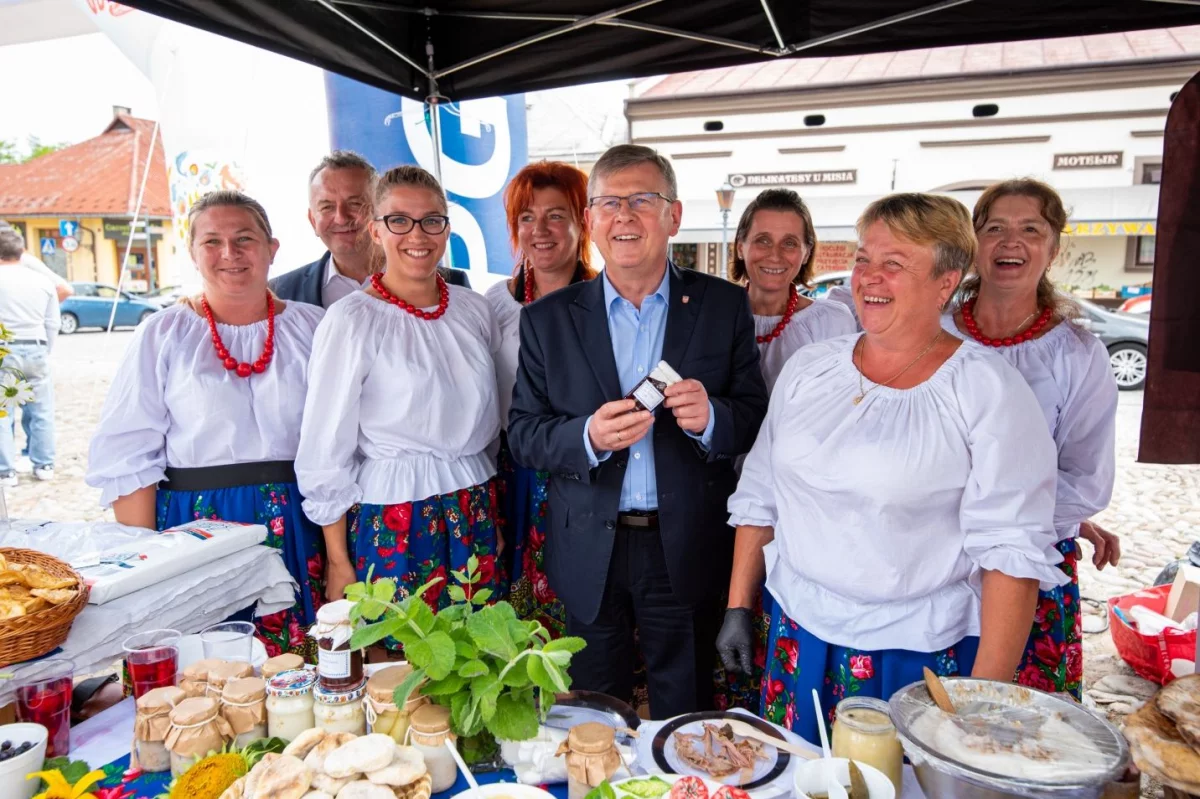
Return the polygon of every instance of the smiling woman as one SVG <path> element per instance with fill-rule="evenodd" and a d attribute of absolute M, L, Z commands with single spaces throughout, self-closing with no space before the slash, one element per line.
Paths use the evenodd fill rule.
<path fill-rule="evenodd" d="M 321 600 L 322 547 L 319 532 L 302 514 L 294 467 L 312 337 L 324 311 L 314 306 L 279 302 L 267 289 L 267 273 L 278 246 L 263 206 L 242 193 L 221 191 L 207 194 L 194 204 L 189 215 L 189 249 L 204 284 L 201 295 L 157 312 L 139 327 L 113 382 L 90 447 L 87 483 L 102 490 L 102 501 L 112 506 L 118 522 L 161 530 L 202 517 L 266 525 L 268 545 L 282 549 L 283 558 L 299 588 L 292 609 L 255 620 L 258 634 L 271 655 L 308 648 L 302 630 L 312 623 Z"/>

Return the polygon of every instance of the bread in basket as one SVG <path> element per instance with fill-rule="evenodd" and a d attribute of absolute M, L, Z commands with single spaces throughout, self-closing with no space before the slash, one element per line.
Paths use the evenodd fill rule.
<path fill-rule="evenodd" d="M 36 658 L 53 650 L 65 640 L 75 617 L 87 605 L 88 589 L 77 572 L 65 562 L 35 550 L 16 548 L 0 548 L 0 667 Z"/>

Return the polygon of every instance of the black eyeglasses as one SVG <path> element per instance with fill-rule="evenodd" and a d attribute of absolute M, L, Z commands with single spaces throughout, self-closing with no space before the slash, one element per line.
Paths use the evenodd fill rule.
<path fill-rule="evenodd" d="M 655 210 L 658 206 L 658 201 L 662 200 L 668 203 L 675 202 L 670 198 L 658 192 L 642 192 L 624 196 L 607 195 L 592 197 L 589 201 L 590 208 L 604 215 L 616 215 L 623 201 L 627 203 L 631 211 L 635 213 L 646 213 Z"/>
<path fill-rule="evenodd" d="M 445 231 L 450 221 L 447 215 L 430 215 L 417 220 L 403 214 L 390 214 L 388 215 L 374 217 L 374 221 L 382 221 L 391 233 L 399 235 L 409 233 L 418 223 L 425 234 L 438 235 Z"/>

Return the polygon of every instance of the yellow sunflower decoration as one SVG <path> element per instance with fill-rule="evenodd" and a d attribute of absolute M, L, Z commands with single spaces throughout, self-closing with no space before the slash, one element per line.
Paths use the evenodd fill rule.
<path fill-rule="evenodd" d="M 72 786 L 59 770 L 52 770 L 29 774 L 26 779 L 44 779 L 49 787 L 43 792 L 37 795 L 32 799 L 95 799 L 95 795 L 88 790 L 102 779 L 106 776 L 103 771 L 97 770 L 90 772 Z"/>

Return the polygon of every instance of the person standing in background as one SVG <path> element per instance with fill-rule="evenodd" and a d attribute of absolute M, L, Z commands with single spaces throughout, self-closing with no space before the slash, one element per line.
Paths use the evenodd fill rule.
<path fill-rule="evenodd" d="M 74 294 L 74 289 L 67 280 L 46 266 L 44 262 L 27 252 L 23 252 L 20 260 L 22 264 L 50 280 L 54 285 L 59 303 Z M 0 219 L 0 231 L 7 230 L 12 230 L 20 235 L 10 223 Z"/>
<path fill-rule="evenodd" d="M 278 297 L 328 308 L 335 302 L 362 288 L 372 273 L 383 266 L 373 258 L 375 252 L 368 231 L 372 187 L 377 174 L 374 166 L 359 154 L 346 150 L 335 150 L 323 158 L 310 174 L 308 219 L 315 233 L 327 247 L 327 252 L 316 261 L 272 279 L 269 286 Z M 470 287 L 464 271 L 439 268 L 439 272 L 448 283 Z"/>
<path fill-rule="evenodd" d="M 33 388 L 34 399 L 22 406 L 23 418 L 28 420 L 28 434 L 34 478 L 43 481 L 54 479 L 54 393 L 50 373 L 49 355 L 59 330 L 60 320 L 59 303 L 52 283 L 23 265 L 24 241 L 14 229 L 0 230 L 0 320 L 13 335 L 5 363 L 21 371 Z M 0 424 L 0 486 L 12 487 L 16 485 L 14 428 L 12 424 Z"/>

